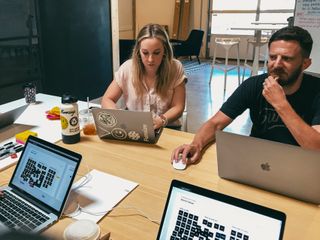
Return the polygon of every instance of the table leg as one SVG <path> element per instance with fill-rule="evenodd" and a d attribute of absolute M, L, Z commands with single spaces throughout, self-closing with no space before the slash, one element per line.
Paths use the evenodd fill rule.
<path fill-rule="evenodd" d="M 260 50 L 261 34 L 261 30 L 256 30 L 256 35 L 255 33 L 256 41 L 256 45 L 254 51 L 254 56 L 252 70 L 252 74 L 253 76 L 258 74 L 259 66 Z"/>

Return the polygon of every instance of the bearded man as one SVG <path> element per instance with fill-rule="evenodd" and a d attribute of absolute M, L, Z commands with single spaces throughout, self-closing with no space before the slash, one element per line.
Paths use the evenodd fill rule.
<path fill-rule="evenodd" d="M 313 41 L 309 32 L 297 26 L 283 28 L 274 33 L 271 37 L 268 44 L 269 53 L 268 66 L 268 73 L 249 78 L 241 84 L 223 105 L 218 112 L 205 123 L 201 127 L 196 134 L 191 144 L 185 144 L 175 149 L 172 154 L 171 161 L 178 159 L 178 155 L 182 153 L 182 161 L 185 162 L 188 155 L 188 164 L 194 163 L 200 159 L 202 155 L 202 150 L 209 144 L 215 141 L 215 134 L 217 130 L 221 130 L 231 123 L 235 118 L 243 113 L 246 109 L 250 109 L 250 117 L 253 124 L 251 132 L 251 136 L 294 145 L 298 145 L 307 149 L 316 149 L 320 150 L 320 79 L 303 72 L 311 65 L 310 53 L 312 49 Z"/>

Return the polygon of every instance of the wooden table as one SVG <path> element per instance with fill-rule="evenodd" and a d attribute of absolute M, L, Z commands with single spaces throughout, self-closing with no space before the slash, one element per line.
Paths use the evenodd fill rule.
<path fill-rule="evenodd" d="M 149 217 L 160 222 L 170 184 L 172 179 L 178 179 L 184 181 L 262 205 L 280 210 L 287 214 L 287 221 L 285 229 L 285 239 L 320 239 L 320 210 L 317 206 L 230 181 L 224 180 L 218 177 L 215 145 L 208 148 L 200 164 L 189 166 L 185 171 L 178 171 L 173 169 L 169 161 L 172 149 L 178 145 L 192 141 L 193 134 L 165 129 L 157 145 L 110 141 L 102 141 L 96 136 L 82 136 L 80 143 L 72 145 L 66 145 L 61 142 L 57 144 L 82 154 L 83 158 L 77 178 L 87 173 L 88 169 L 97 169 L 139 183 L 138 187 L 125 198 L 118 206 L 102 219 L 99 223 L 103 233 L 111 232 L 111 240 L 155 239 L 158 231 L 158 225 L 139 215 L 137 211 L 125 207 L 134 207 L 145 213 Z M 59 239 L 64 229 L 73 220 L 69 219 L 63 219 L 44 232 L 44 234 L 52 235 Z M 7 183 L 13 171 L 12 167 L 0 173 L 0 184 Z"/>

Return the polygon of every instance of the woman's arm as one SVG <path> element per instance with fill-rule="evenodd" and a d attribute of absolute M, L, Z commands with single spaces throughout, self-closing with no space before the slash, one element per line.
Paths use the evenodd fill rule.
<path fill-rule="evenodd" d="M 185 106 L 185 101 L 186 93 L 185 82 L 183 82 L 177 86 L 174 90 L 173 97 L 170 107 L 163 115 L 167 120 L 167 122 L 172 122 L 176 120 L 182 116 Z M 154 120 L 154 128 L 156 129 L 162 126 L 163 122 L 162 118 L 158 117 L 157 116 Z"/>
<path fill-rule="evenodd" d="M 118 84 L 117 84 L 115 80 L 113 80 L 107 89 L 102 98 L 101 103 L 101 107 L 104 108 L 113 109 L 117 109 L 116 103 L 118 101 L 122 94 L 122 91 Z"/>

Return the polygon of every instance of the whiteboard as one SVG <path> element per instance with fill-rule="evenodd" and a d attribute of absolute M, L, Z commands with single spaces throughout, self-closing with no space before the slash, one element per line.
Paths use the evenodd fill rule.
<path fill-rule="evenodd" d="M 320 0 L 296 0 L 295 14 L 294 19 L 294 25 L 299 26 L 309 31 L 313 39 L 313 46 L 311 54 L 312 64 L 306 71 L 311 73 L 320 74 L 320 54 L 319 50 L 320 44 Z"/>

